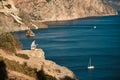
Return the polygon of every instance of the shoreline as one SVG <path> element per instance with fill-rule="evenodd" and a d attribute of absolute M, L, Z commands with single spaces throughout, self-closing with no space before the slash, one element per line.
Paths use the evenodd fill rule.
<path fill-rule="evenodd" d="M 62 24 L 63 22 L 63 24 L 67 22 L 76 20 L 85 19 L 95 18 L 106 17 L 114 16 L 118 16 L 120 14 L 115 14 L 117 15 L 106 15 L 100 16 L 102 15 L 98 16 L 90 16 L 78 18 L 71 19 L 61 20 L 56 20 L 58 21 L 53 20 L 49 21 L 51 20 L 45 21 L 39 21 L 46 24 L 49 26 L 49 23 L 51 25 L 58 24 Z M 49 28 L 49 27 L 48 26 L 48 28 Z"/>
<path fill-rule="evenodd" d="M 43 20 L 39 22 L 44 22 L 42 23 L 52 21 L 56 22 L 59 21 L 57 22 L 62 21 L 68 21 L 80 19 L 92 17 L 98 17 L 111 16 L 119 15 L 119 11 L 115 11 L 117 12 L 114 14 L 104 14 L 92 16 L 85 16 L 75 17 L 67 19 L 64 19 L 60 20 L 62 19 L 56 20 Z"/>

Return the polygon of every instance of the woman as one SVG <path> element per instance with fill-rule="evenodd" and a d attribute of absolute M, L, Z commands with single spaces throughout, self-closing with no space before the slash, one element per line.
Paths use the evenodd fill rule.
<path fill-rule="evenodd" d="M 37 44 L 36 45 L 35 40 L 33 40 L 31 44 L 31 50 L 36 50 Z"/>

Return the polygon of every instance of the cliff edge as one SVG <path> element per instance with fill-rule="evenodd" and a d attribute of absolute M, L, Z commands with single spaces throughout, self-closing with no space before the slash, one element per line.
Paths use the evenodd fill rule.
<path fill-rule="evenodd" d="M 57 79 L 55 80 L 67 80 L 65 79 L 73 80 L 77 80 L 73 72 L 67 68 L 66 67 L 57 65 L 55 62 L 48 60 L 45 59 L 44 52 L 42 49 L 34 50 L 21 50 L 16 53 L 18 54 L 22 54 L 23 56 L 23 54 L 28 56 L 30 58 L 28 59 L 24 59 L 19 57 L 15 55 L 10 55 L 6 54 L 3 50 L 0 49 L 0 56 L 1 56 L 6 59 L 14 61 L 20 64 L 22 64 L 26 63 L 26 65 L 34 69 L 38 69 L 36 70 L 39 71 L 43 70 L 43 71 L 45 75 L 49 75 L 55 78 Z M 20 71 L 15 72 L 17 71 L 9 70 L 8 72 L 9 74 L 8 75 L 10 79 L 11 77 L 16 80 L 18 79 L 22 80 L 20 79 L 29 80 L 36 80 L 36 78 L 34 77 L 28 76 L 24 74 L 20 73 L 18 72 Z"/>
<path fill-rule="evenodd" d="M 4 33 L 0 35 L 0 75 L 4 75 L 2 76 L 0 76 L 0 79 L 3 80 L 9 79 L 10 80 L 52 80 L 65 80 L 67 79 L 72 80 L 76 80 L 76 78 L 73 72 L 65 67 L 64 66 L 60 66 L 55 63 L 55 62 L 48 60 L 45 59 L 44 51 L 42 49 L 30 50 L 20 50 L 22 49 L 22 45 L 17 38 L 13 35 L 9 33 Z M 7 79 L 2 79 L 2 78 L 6 78 Z M 29 78 L 32 77 L 31 79 Z M 8 74 L 8 78 L 7 76 Z"/>

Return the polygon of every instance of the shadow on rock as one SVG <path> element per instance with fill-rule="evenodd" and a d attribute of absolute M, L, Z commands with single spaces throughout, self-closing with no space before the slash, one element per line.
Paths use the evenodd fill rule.
<path fill-rule="evenodd" d="M 6 69 L 6 66 L 4 62 L 2 61 L 0 61 L 0 80 L 6 80 L 8 77 Z"/>

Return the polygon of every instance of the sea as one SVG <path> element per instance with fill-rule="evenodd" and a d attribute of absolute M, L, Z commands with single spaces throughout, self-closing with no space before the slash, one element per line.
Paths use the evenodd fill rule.
<path fill-rule="evenodd" d="M 79 80 L 120 80 L 120 15 L 116 15 L 114 16 L 110 16 L 92 17 L 84 18 L 70 21 L 64 22 L 56 22 L 52 24 L 48 24 L 48 26 L 49 28 L 44 30 L 38 29 L 40 30 L 33 30 L 33 31 L 36 35 L 35 37 L 31 38 L 27 38 L 25 35 L 26 31 L 20 32 L 16 32 L 14 33 L 18 38 L 23 45 L 23 49 L 30 49 L 31 42 L 35 39 L 37 44 L 38 44 L 37 48 L 41 48 L 44 50 L 45 54 L 45 58 L 53 61 L 62 66 L 64 66 L 72 70 L 78 79 Z M 94 67 L 96 67 L 92 70 L 89 70 L 88 68 L 89 60 L 91 57 L 91 62 Z"/>

